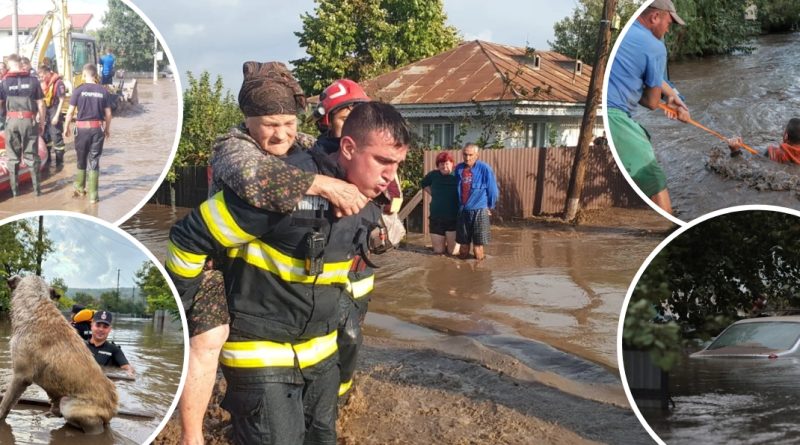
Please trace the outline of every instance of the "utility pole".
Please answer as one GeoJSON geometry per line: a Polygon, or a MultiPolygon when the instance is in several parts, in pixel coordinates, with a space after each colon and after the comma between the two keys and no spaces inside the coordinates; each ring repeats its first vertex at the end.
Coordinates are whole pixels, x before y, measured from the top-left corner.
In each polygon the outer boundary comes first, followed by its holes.
{"type": "Polygon", "coordinates": [[[42,259],[44,246],[43,245],[43,215],[40,215],[38,219],[39,223],[38,230],[38,241],[36,249],[37,260],[36,271],[37,277],[42,275],[41,265],[42,267],[42,259]]]}
{"type": "Polygon", "coordinates": [[[156,35],[154,31],[153,35],[154,39],[153,60],[153,82],[155,85],[158,81],[158,40],[156,35]]]}
{"type": "Polygon", "coordinates": [[[605,0],[599,29],[594,63],[578,143],[571,173],[564,213],[564,219],[571,222],[576,218],[584,185],[586,169],[589,153],[589,146],[592,139],[596,115],[596,110],[602,97],[601,91],[603,82],[603,77],[608,62],[612,22],[616,8],[617,0],[605,0]]]}
{"type": "Polygon", "coordinates": [[[120,273],[120,269],[118,269],[117,281],[116,290],[116,295],[118,299],[120,298],[119,287],[119,281],[120,273]]]}
{"type": "Polygon", "coordinates": [[[19,55],[20,49],[19,41],[18,24],[18,0],[12,0],[12,37],[14,44],[14,53],[19,55]]]}

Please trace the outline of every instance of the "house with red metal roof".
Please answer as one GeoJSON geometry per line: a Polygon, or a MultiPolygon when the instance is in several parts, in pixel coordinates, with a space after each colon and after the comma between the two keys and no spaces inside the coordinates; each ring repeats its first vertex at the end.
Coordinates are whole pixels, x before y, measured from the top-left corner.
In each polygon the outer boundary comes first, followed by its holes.
{"type": "MultiPolygon", "coordinates": [[[[430,147],[455,148],[466,142],[482,141],[486,145],[511,148],[522,147],[576,146],[592,71],[591,66],[552,51],[539,51],[476,40],[463,43],[451,50],[416,62],[369,80],[360,82],[372,99],[391,103],[399,110],[430,147]]],[[[594,133],[599,136],[603,131],[602,118],[598,116],[594,133]]]]}
{"type": "MultiPolygon", "coordinates": [[[[19,35],[31,35],[39,25],[45,16],[45,14],[18,14],[18,31],[19,35]]],[[[73,32],[82,33],[86,33],[86,28],[93,17],[93,14],[85,13],[80,14],[69,14],[73,32]]],[[[12,16],[8,15],[0,19],[0,36],[12,36],[12,16]]]]}

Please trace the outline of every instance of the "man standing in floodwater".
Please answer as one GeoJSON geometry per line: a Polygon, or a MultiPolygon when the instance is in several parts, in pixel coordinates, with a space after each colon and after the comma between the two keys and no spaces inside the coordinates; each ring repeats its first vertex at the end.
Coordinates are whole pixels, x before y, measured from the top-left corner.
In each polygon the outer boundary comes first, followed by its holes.
{"type": "Polygon", "coordinates": [[[96,203],[99,199],[98,191],[99,173],[99,159],[102,153],[104,141],[110,137],[110,125],[112,117],[110,105],[110,96],[106,89],[96,83],[97,71],[96,66],[90,63],[83,66],[83,78],[85,83],[76,88],[71,96],[64,126],[64,137],[67,137],[74,112],[77,106],[75,146],[77,156],[78,170],[73,185],[75,197],[85,196],[88,188],[89,202],[96,203]]]}
{"type": "Polygon", "coordinates": [[[460,245],[459,256],[463,259],[467,258],[472,243],[475,257],[479,261],[485,257],[484,246],[488,244],[490,239],[490,221],[491,211],[495,206],[499,193],[494,173],[489,165],[479,160],[479,147],[473,143],[467,143],[462,151],[464,161],[456,167],[455,174],[458,181],[458,194],[460,206],[457,218],[456,231],[456,242],[460,245]]]}
{"type": "Polygon", "coordinates": [[[9,178],[12,195],[16,197],[18,193],[17,179],[20,160],[23,157],[31,172],[33,189],[36,196],[41,195],[39,166],[41,162],[38,152],[38,136],[43,132],[46,119],[42,88],[38,80],[22,67],[21,58],[15,54],[11,54],[7,59],[9,70],[0,84],[0,108],[6,111],[6,138],[8,147],[6,151],[8,159],[9,178]]]}
{"type": "Polygon", "coordinates": [[[631,118],[632,111],[640,104],[650,109],[658,108],[662,98],[666,98],[668,105],[677,110],[677,118],[686,123],[690,118],[689,111],[677,92],[664,79],[667,57],[666,48],[662,40],[674,22],[685,26],[684,21],[679,17],[672,0],[655,0],[633,23],[620,44],[613,62],[609,78],[607,98],[607,110],[610,136],[621,162],[636,184],[653,202],[668,213],[672,213],[671,202],[666,185],[666,177],[655,156],[649,135],[645,129],[631,118]]]}

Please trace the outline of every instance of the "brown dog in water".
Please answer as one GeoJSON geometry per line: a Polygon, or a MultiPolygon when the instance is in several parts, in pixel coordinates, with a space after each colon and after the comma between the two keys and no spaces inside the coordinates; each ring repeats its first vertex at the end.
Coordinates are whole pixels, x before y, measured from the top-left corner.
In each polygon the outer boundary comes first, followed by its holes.
{"type": "Polygon", "coordinates": [[[82,429],[88,434],[100,434],[117,411],[118,395],[115,386],[105,375],[76,331],[51,301],[54,292],[40,276],[19,277],[14,275],[8,282],[12,290],[11,307],[12,334],[10,344],[13,376],[0,404],[0,421],[4,420],[12,407],[30,384],[35,383],[44,389],[50,398],[52,414],[63,416],[67,422],[82,429]]]}

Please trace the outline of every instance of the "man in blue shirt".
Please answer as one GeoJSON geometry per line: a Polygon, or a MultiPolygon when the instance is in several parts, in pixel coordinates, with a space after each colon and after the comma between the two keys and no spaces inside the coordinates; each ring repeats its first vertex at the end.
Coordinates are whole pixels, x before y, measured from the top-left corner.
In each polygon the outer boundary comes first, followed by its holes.
{"type": "Polygon", "coordinates": [[[113,83],[114,71],[115,57],[112,52],[112,48],[107,48],[105,56],[100,57],[99,61],[102,66],[101,79],[101,85],[108,85],[113,83]]]}
{"type": "Polygon", "coordinates": [[[479,147],[473,143],[467,143],[462,151],[464,161],[456,167],[455,174],[458,181],[459,212],[457,217],[456,232],[456,242],[460,245],[459,254],[462,259],[467,258],[472,243],[476,259],[481,260],[485,257],[484,246],[490,241],[490,221],[491,211],[495,206],[499,192],[494,173],[489,165],[479,160],[479,147]]]}
{"type": "Polygon", "coordinates": [[[668,114],[670,118],[677,118],[686,123],[690,118],[688,109],[675,90],[664,79],[667,57],[666,48],[662,40],[673,22],[684,25],[684,21],[679,17],[671,0],[655,0],[634,22],[621,42],[613,61],[607,91],[607,112],[611,139],[622,163],[636,184],[653,202],[668,213],[672,212],[670,198],[666,186],[666,177],[655,156],[648,132],[631,118],[631,112],[640,104],[650,109],[658,108],[663,96],[676,113],[668,114]]]}

